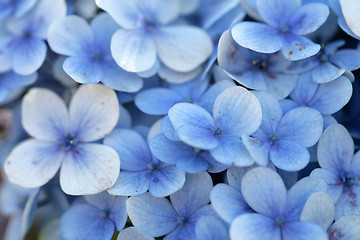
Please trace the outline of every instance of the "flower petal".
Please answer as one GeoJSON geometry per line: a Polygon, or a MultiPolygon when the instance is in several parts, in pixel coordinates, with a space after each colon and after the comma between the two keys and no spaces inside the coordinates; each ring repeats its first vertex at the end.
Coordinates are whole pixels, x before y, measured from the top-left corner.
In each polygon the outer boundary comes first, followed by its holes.
{"type": "Polygon", "coordinates": [[[88,56],[73,56],[66,59],[63,64],[63,70],[73,79],[77,82],[80,83],[87,83],[92,84],[100,82],[102,79],[104,74],[102,66],[102,64],[88,56]]]}
{"type": "Polygon", "coordinates": [[[69,111],[70,111],[71,133],[75,135],[80,141],[87,142],[98,140],[106,136],[116,125],[119,117],[119,103],[114,91],[100,84],[90,85],[81,85],[71,100],[69,111]]]}
{"type": "Polygon", "coordinates": [[[72,149],[72,150],[68,152],[61,167],[60,176],[60,184],[63,191],[68,194],[73,195],[95,194],[108,189],[113,185],[118,177],[120,168],[120,162],[119,157],[115,150],[107,146],[100,144],[79,144],[72,149]]]}
{"type": "Polygon", "coordinates": [[[330,240],[354,240],[360,238],[360,230],[358,227],[360,223],[360,217],[358,216],[343,216],[334,223],[328,231],[329,239],[330,240]]]}
{"type": "Polygon", "coordinates": [[[151,236],[141,231],[137,228],[133,227],[129,227],[121,231],[118,236],[117,240],[132,240],[136,239],[149,240],[155,240],[151,236]]]}
{"type": "Polygon", "coordinates": [[[10,181],[23,187],[32,188],[42,186],[51,180],[57,172],[65,156],[65,152],[61,151],[59,145],[54,143],[41,141],[33,139],[29,139],[21,143],[13,149],[7,158],[4,165],[4,169],[10,181]]]}
{"type": "Polygon", "coordinates": [[[285,58],[289,60],[294,61],[304,59],[313,56],[317,53],[319,52],[320,48],[321,48],[319,44],[315,44],[310,40],[304,37],[290,34],[287,34],[284,40],[284,43],[282,48],[281,51],[285,58]]]}
{"type": "Polygon", "coordinates": [[[311,176],[317,177],[322,179],[326,182],[327,186],[327,190],[326,192],[333,198],[334,204],[339,198],[343,190],[343,186],[342,182],[339,182],[339,176],[335,175],[331,172],[325,169],[319,168],[317,168],[313,170],[310,175],[311,176]]]}
{"type": "Polygon", "coordinates": [[[336,52],[332,55],[330,55],[330,60],[339,67],[347,70],[351,71],[358,70],[356,69],[360,68],[360,53],[358,50],[348,49],[344,49],[336,52]]]}
{"type": "MultiPolygon", "coordinates": [[[[108,191],[109,193],[113,195],[124,196],[132,196],[139,195],[145,192],[149,189],[150,174],[147,170],[132,172],[125,171],[121,170],[119,175],[118,178],[114,184],[108,191]]],[[[123,161],[123,159],[120,160],[123,161]]]]}
{"type": "Polygon", "coordinates": [[[326,240],[329,238],[328,237],[325,230],[322,229],[319,225],[307,222],[294,222],[290,223],[284,224],[282,231],[282,236],[284,240],[300,240],[309,239],[326,240]]]}
{"type": "Polygon", "coordinates": [[[345,70],[346,69],[342,69],[335,66],[332,63],[328,62],[323,62],[325,63],[321,63],[315,67],[312,71],[312,77],[314,82],[319,84],[326,83],[332,81],[337,78],[344,74],[345,70]]]}
{"type": "Polygon", "coordinates": [[[196,239],[217,240],[228,240],[229,238],[228,234],[229,235],[227,227],[219,218],[212,216],[203,216],[197,221],[195,230],[196,238],[196,239]]]}

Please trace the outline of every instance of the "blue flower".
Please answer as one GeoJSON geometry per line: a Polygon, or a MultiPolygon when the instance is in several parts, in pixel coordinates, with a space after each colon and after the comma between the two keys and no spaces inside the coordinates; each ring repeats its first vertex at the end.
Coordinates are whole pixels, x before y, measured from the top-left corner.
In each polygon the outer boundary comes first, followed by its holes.
{"type": "Polygon", "coordinates": [[[22,105],[22,123],[26,132],[33,137],[22,142],[14,148],[6,160],[4,168],[10,181],[24,187],[36,187],[44,185],[54,176],[61,166],[60,177],[60,185],[65,193],[75,195],[98,193],[107,189],[112,186],[119,174],[120,164],[119,158],[115,150],[107,146],[95,143],[88,143],[105,137],[116,125],[119,115],[119,104],[116,97],[115,92],[101,85],[82,85],[71,100],[69,111],[62,99],[51,91],[44,89],[31,89],[24,98],[22,105]]]}
{"type": "Polygon", "coordinates": [[[211,155],[218,161],[223,164],[241,166],[248,166],[252,164],[253,160],[249,155],[241,139],[241,135],[249,135],[257,130],[261,122],[261,108],[259,103],[255,96],[244,88],[236,86],[225,89],[216,99],[213,108],[212,115],[203,108],[197,105],[189,103],[179,103],[173,106],[169,111],[169,117],[181,141],[195,148],[206,150],[210,150],[211,155]]]}
{"type": "Polygon", "coordinates": [[[4,36],[0,38],[0,65],[9,67],[6,70],[12,69],[15,73],[23,75],[28,75],[37,71],[41,66],[45,60],[47,49],[46,43],[43,41],[47,39],[47,30],[53,21],[60,17],[65,16],[66,10],[65,0],[54,1],[50,0],[41,0],[33,9],[24,16],[20,18],[9,18],[6,24],[6,29],[10,32],[8,36],[4,36]]]}
{"type": "Polygon", "coordinates": [[[118,65],[127,71],[132,72],[143,72],[148,71],[155,66],[158,57],[163,64],[173,70],[180,72],[187,72],[193,70],[198,67],[211,55],[213,47],[212,41],[205,31],[197,27],[181,24],[170,24],[177,19],[180,13],[179,1],[157,0],[153,1],[141,0],[128,1],[124,0],[115,1],[111,0],[96,0],[98,6],[110,14],[121,27],[112,37],[111,46],[111,51],[114,58],[118,65]]]}
{"type": "Polygon", "coordinates": [[[197,174],[187,174],[186,181],[182,189],[170,195],[170,201],[165,198],[156,198],[147,193],[137,196],[130,197],[127,201],[126,205],[129,217],[135,227],[145,232],[154,237],[166,235],[164,239],[168,240],[183,239],[195,239],[195,229],[197,221],[202,217],[209,215],[216,215],[209,204],[210,199],[209,196],[212,185],[212,181],[209,174],[205,172],[197,174]]]}
{"type": "Polygon", "coordinates": [[[320,45],[314,43],[308,39],[302,36],[313,32],[319,28],[326,20],[329,14],[329,9],[325,4],[319,3],[311,3],[303,5],[301,0],[257,0],[256,4],[260,15],[266,24],[254,22],[242,22],[235,25],[231,30],[232,36],[237,43],[244,47],[258,52],[267,53],[273,53],[281,50],[282,54],[288,59],[293,61],[303,59],[315,55],[320,49],[320,45]]]}
{"type": "Polygon", "coordinates": [[[262,54],[249,50],[238,45],[231,36],[230,31],[225,31],[220,38],[218,50],[218,62],[220,67],[232,78],[241,84],[248,88],[258,90],[265,90],[274,95],[279,100],[288,96],[291,91],[295,88],[298,75],[296,74],[286,74],[284,72],[291,63],[291,62],[283,57],[280,53],[272,54],[262,54]]]}
{"type": "Polygon", "coordinates": [[[108,14],[104,13],[98,15],[92,20],[90,26],[83,18],[76,16],[68,16],[59,19],[52,24],[48,33],[48,40],[50,48],[57,53],[69,56],[63,63],[63,68],[66,73],[76,81],[80,83],[97,83],[101,81],[107,86],[116,90],[127,92],[136,92],[143,86],[143,82],[141,78],[135,74],[126,72],[117,65],[111,56],[110,47],[111,37],[118,27],[108,14]]]}
{"type": "Polygon", "coordinates": [[[306,107],[301,107],[293,109],[283,115],[281,107],[278,101],[270,95],[264,92],[255,92],[256,97],[260,100],[263,116],[261,126],[251,137],[243,136],[243,141],[250,154],[258,165],[265,166],[271,161],[277,167],[283,170],[290,171],[297,171],[303,169],[309,163],[310,157],[307,148],[316,144],[322,134],[323,128],[323,119],[320,113],[313,109],[306,107]]]}
{"type": "Polygon", "coordinates": [[[0,18],[5,18],[9,16],[16,18],[22,17],[25,14],[29,11],[30,11],[33,6],[39,1],[35,0],[19,0],[15,1],[11,0],[3,0],[0,4],[0,18]]]}
{"type": "Polygon", "coordinates": [[[109,193],[115,195],[132,196],[141,194],[149,190],[150,194],[156,197],[165,197],[175,192],[181,188],[185,181],[185,173],[179,170],[173,165],[166,164],[153,157],[148,145],[145,141],[139,134],[132,130],[122,129],[116,129],[109,134],[104,140],[104,144],[111,147],[116,150],[121,160],[121,168],[119,176],[114,185],[109,189],[109,193]]]}
{"type": "Polygon", "coordinates": [[[318,161],[321,168],[314,169],[310,175],[323,178],[328,185],[328,192],[335,202],[335,219],[348,215],[355,215],[360,216],[360,184],[359,180],[360,176],[360,153],[354,154],[354,143],[348,131],[341,124],[335,124],[328,127],[324,132],[319,141],[317,154],[318,156],[318,161]]]}
{"type": "Polygon", "coordinates": [[[125,202],[128,198],[124,197],[118,197],[109,195],[106,191],[100,194],[83,197],[87,200],[82,203],[75,204],[64,213],[61,218],[61,232],[64,239],[91,239],[95,240],[100,239],[111,239],[114,233],[114,230],[119,231],[123,229],[127,220],[127,215],[125,202]]]}
{"type": "Polygon", "coordinates": [[[328,239],[325,231],[320,226],[313,223],[300,221],[300,216],[308,199],[313,193],[326,191],[326,184],[321,179],[308,177],[301,180],[288,191],[286,189],[281,177],[274,171],[267,168],[259,167],[248,171],[242,179],[241,188],[244,199],[256,213],[252,213],[242,214],[233,221],[230,227],[230,237],[235,240],[239,239],[256,240],[260,239],[269,240],[279,240],[292,239],[296,240],[305,239],[311,239],[324,240],[328,239]]]}

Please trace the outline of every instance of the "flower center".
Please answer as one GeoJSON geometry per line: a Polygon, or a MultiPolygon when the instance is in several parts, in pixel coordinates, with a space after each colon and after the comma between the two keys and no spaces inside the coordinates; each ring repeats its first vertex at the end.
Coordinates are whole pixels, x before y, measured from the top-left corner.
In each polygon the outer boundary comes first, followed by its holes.
{"type": "Polygon", "coordinates": [[[346,170],[343,175],[341,179],[341,181],[345,184],[350,186],[351,185],[355,183],[356,180],[357,182],[358,178],[353,176],[349,170],[346,170]]]}
{"type": "Polygon", "coordinates": [[[107,210],[101,210],[99,214],[101,218],[108,218],[110,214],[111,213],[107,210]]]}
{"type": "Polygon", "coordinates": [[[278,136],[277,133],[273,133],[269,135],[268,138],[272,144],[273,143],[276,142],[278,140],[278,136]]]}
{"type": "Polygon", "coordinates": [[[286,220],[285,219],[282,215],[277,216],[274,220],[275,222],[275,223],[278,227],[282,227],[286,220]]]}
{"type": "Polygon", "coordinates": [[[219,127],[218,127],[213,131],[216,136],[221,136],[222,134],[222,129],[219,127]]]}
{"type": "Polygon", "coordinates": [[[151,32],[155,30],[158,24],[157,22],[158,22],[156,18],[150,17],[148,17],[144,19],[144,24],[145,28],[151,32]]]}
{"type": "Polygon", "coordinates": [[[186,218],[182,216],[178,216],[177,219],[177,223],[178,225],[182,225],[186,224],[187,219],[186,218]]]}
{"type": "Polygon", "coordinates": [[[285,25],[281,27],[280,30],[282,33],[289,33],[289,29],[288,26],[285,25]]]}
{"type": "Polygon", "coordinates": [[[97,60],[101,60],[102,58],[102,53],[99,51],[98,51],[94,53],[92,57],[93,57],[93,59],[97,60]]]}
{"type": "Polygon", "coordinates": [[[194,150],[194,156],[198,156],[202,154],[203,150],[196,148],[192,149],[194,150]]]}
{"type": "Polygon", "coordinates": [[[69,151],[72,150],[73,147],[79,143],[79,141],[74,134],[64,134],[64,138],[61,146],[61,150],[65,151],[69,151]]]}
{"type": "Polygon", "coordinates": [[[153,162],[152,162],[147,165],[150,172],[154,172],[157,168],[157,164],[153,162]]]}

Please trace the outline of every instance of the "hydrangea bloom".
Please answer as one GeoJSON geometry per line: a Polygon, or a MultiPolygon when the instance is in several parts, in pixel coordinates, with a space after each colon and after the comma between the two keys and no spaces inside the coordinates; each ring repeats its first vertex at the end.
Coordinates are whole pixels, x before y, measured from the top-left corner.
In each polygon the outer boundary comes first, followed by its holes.
{"type": "Polygon", "coordinates": [[[91,142],[102,138],[108,134],[116,124],[119,116],[119,105],[115,93],[111,90],[101,85],[82,85],[71,100],[69,111],[62,99],[52,92],[45,89],[32,89],[24,98],[22,106],[23,127],[34,138],[26,140],[15,147],[6,160],[4,168],[9,180],[24,187],[36,187],[44,185],[54,176],[61,166],[60,177],[61,187],[65,193],[74,195],[93,194],[106,190],[113,185],[119,174],[120,164],[118,154],[110,147],[91,142]]]}
{"type": "Polygon", "coordinates": [[[303,59],[315,55],[320,49],[320,45],[314,43],[308,39],[302,36],[313,32],[319,28],[326,20],[329,14],[329,9],[325,4],[317,3],[310,3],[302,6],[302,0],[256,0],[256,4],[260,15],[266,24],[251,22],[242,22],[234,26],[231,30],[232,36],[236,42],[242,46],[258,52],[267,53],[273,53],[281,50],[282,54],[288,59],[293,61],[303,59]]]}

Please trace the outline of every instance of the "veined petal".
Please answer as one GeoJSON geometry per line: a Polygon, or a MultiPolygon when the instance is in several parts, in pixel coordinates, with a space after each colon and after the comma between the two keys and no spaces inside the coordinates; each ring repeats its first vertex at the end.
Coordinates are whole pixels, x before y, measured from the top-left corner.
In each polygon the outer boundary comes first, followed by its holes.
{"type": "Polygon", "coordinates": [[[118,65],[125,70],[129,72],[142,72],[146,71],[150,69],[155,65],[157,57],[157,50],[152,36],[148,33],[142,30],[130,30],[120,29],[114,33],[111,42],[111,52],[113,57],[118,65]]]}
{"type": "Polygon", "coordinates": [[[142,194],[148,190],[149,189],[150,173],[149,171],[145,170],[133,172],[130,172],[121,170],[119,175],[118,178],[114,184],[108,191],[109,193],[113,195],[124,196],[133,196],[142,194]]]}
{"type": "Polygon", "coordinates": [[[80,86],[71,101],[69,111],[70,111],[71,133],[75,135],[80,141],[91,142],[103,138],[114,128],[117,123],[119,116],[119,103],[114,91],[100,84],[89,84],[80,86]]]}
{"type": "Polygon", "coordinates": [[[60,166],[65,156],[65,152],[61,151],[60,146],[53,143],[30,139],[21,143],[13,149],[9,156],[8,156],[4,165],[4,169],[10,181],[23,187],[30,188],[38,187],[43,185],[50,181],[54,177],[60,166]]]}
{"type": "Polygon", "coordinates": [[[68,194],[75,195],[95,194],[106,190],[113,185],[118,177],[120,168],[120,162],[119,157],[115,150],[107,146],[100,144],[79,144],[70,151],[66,153],[60,172],[60,184],[63,191],[68,194]]]}
{"type": "Polygon", "coordinates": [[[71,56],[64,61],[63,66],[63,70],[73,79],[77,82],[80,83],[85,83],[92,84],[100,82],[102,79],[104,74],[101,63],[95,60],[88,56],[71,56]]]}
{"type": "Polygon", "coordinates": [[[313,223],[305,222],[291,222],[293,223],[288,223],[284,224],[282,231],[282,240],[299,240],[310,239],[325,240],[329,239],[325,231],[318,225],[313,223]]]}
{"type": "Polygon", "coordinates": [[[37,139],[49,141],[54,142],[58,141],[66,134],[69,129],[69,118],[68,114],[67,109],[63,100],[57,95],[51,91],[46,89],[34,88],[36,89],[32,89],[24,96],[22,106],[22,123],[24,128],[29,134],[37,139]]]}
{"type": "Polygon", "coordinates": [[[242,22],[237,24],[232,27],[231,32],[233,38],[237,43],[243,47],[248,48],[254,51],[264,53],[273,53],[279,51],[283,47],[284,43],[284,36],[279,33],[278,29],[273,28],[266,25],[262,23],[252,22],[242,22]]]}
{"type": "Polygon", "coordinates": [[[163,64],[173,70],[181,72],[188,72],[197,68],[209,58],[213,49],[213,45],[211,39],[205,31],[196,27],[176,25],[175,26],[163,27],[154,35],[159,57],[163,64]]]}

